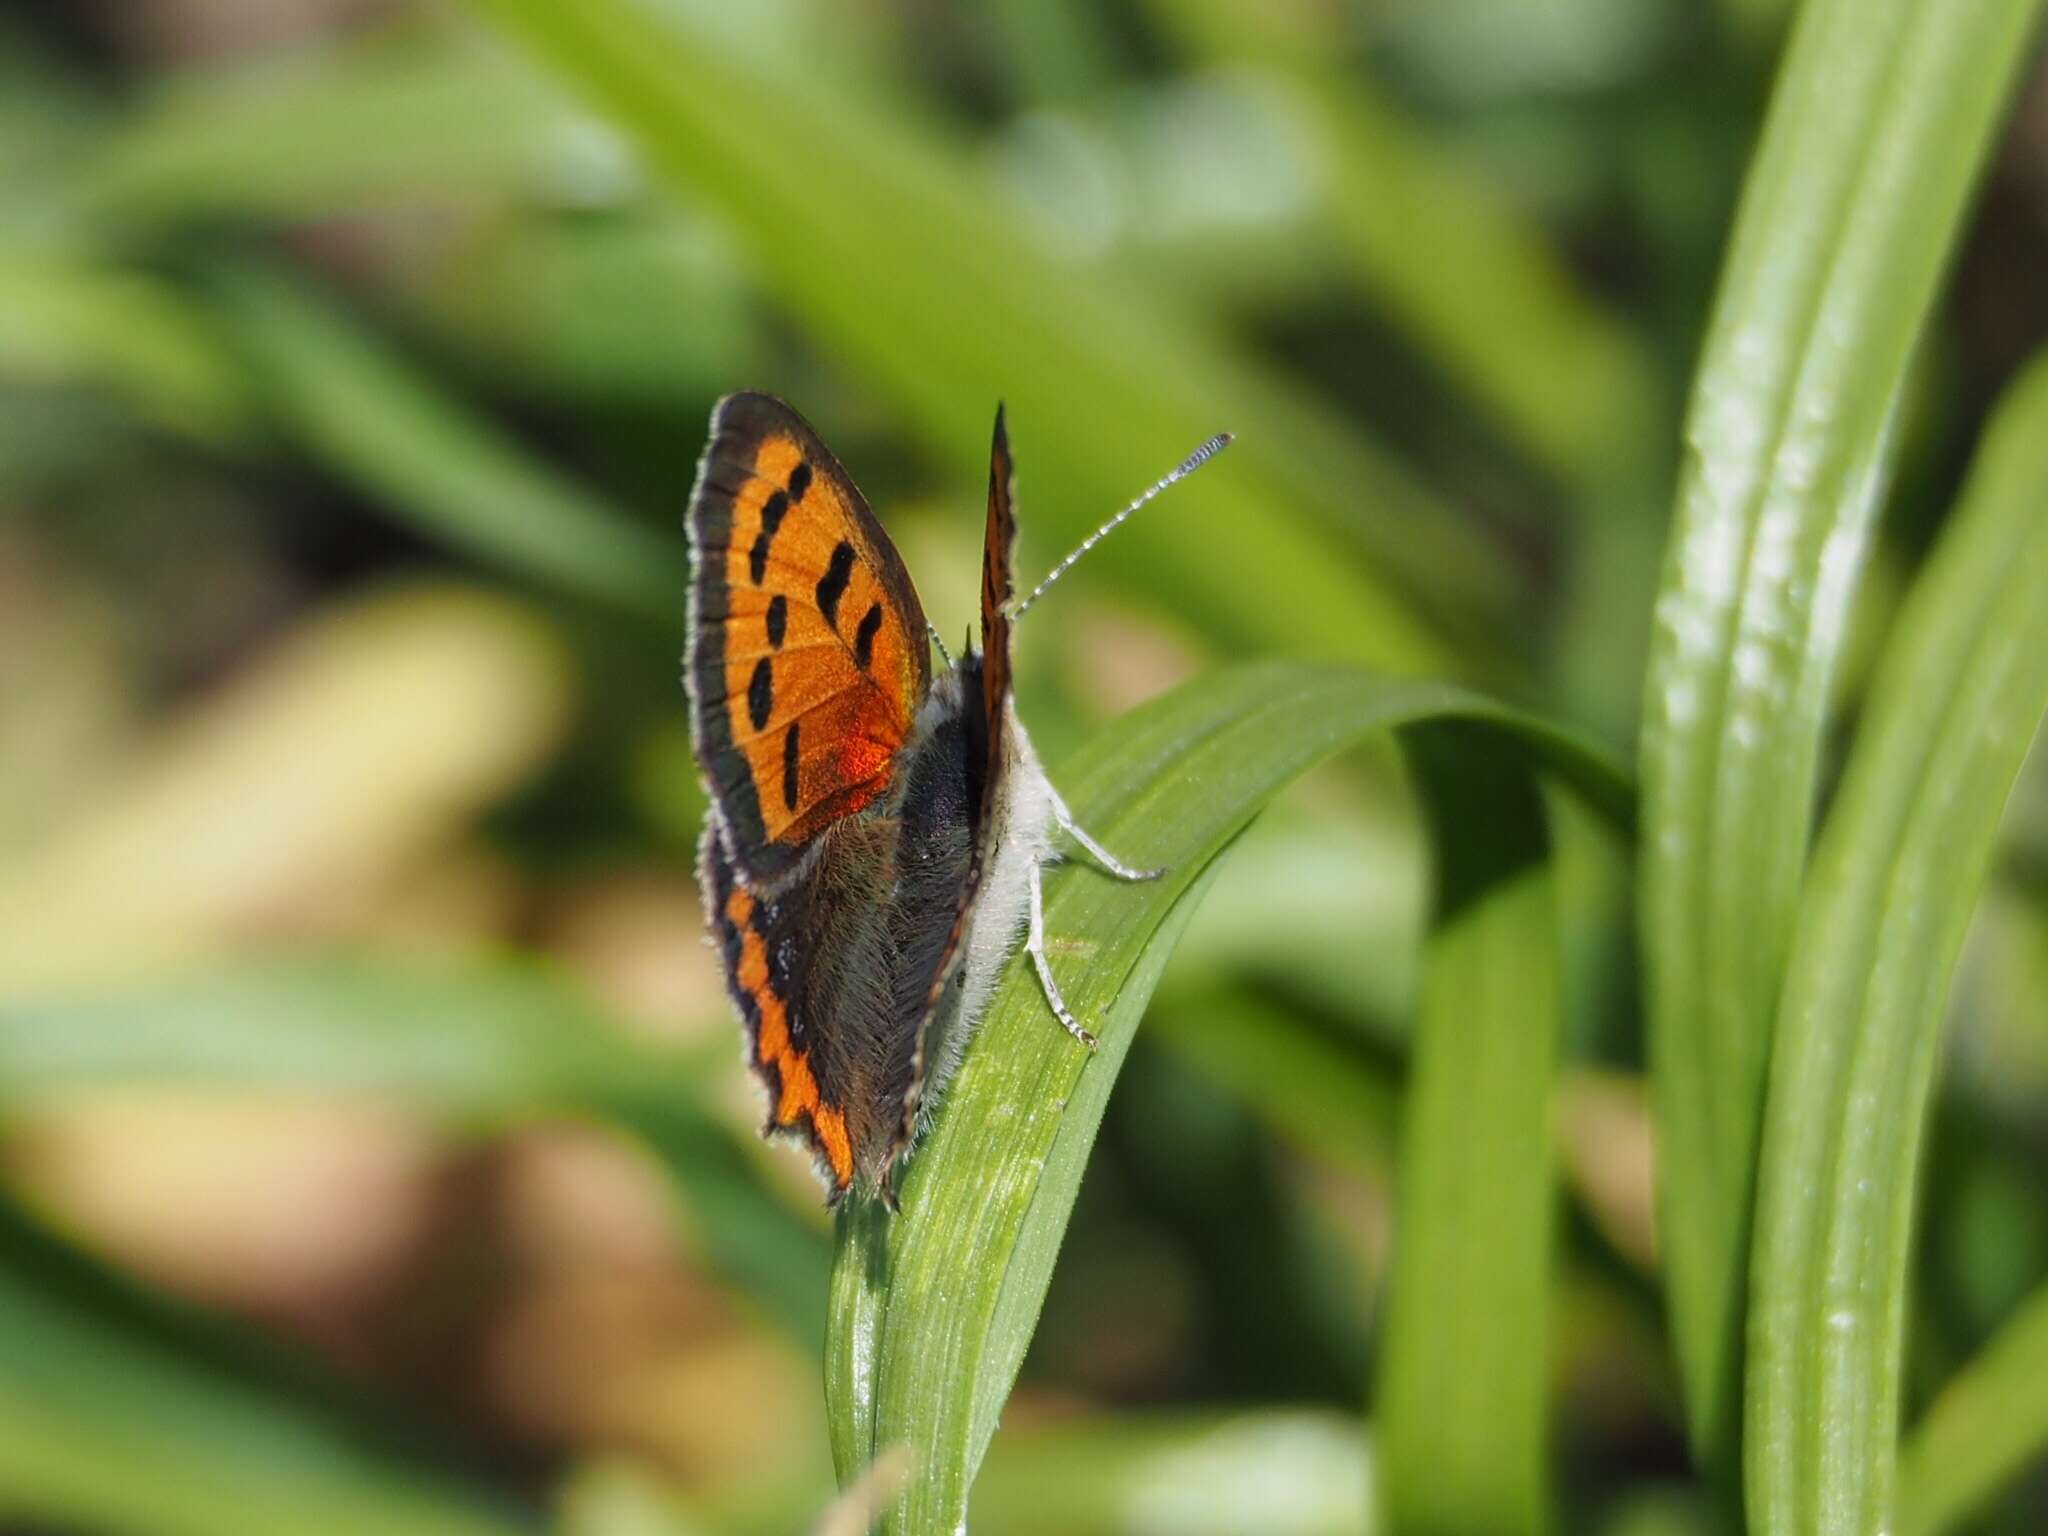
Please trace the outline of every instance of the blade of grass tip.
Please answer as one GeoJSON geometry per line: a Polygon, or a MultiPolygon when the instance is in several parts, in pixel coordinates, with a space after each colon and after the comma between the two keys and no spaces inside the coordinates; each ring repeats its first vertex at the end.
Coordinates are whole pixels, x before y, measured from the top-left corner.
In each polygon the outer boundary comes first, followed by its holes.
{"type": "Polygon", "coordinates": [[[807,1346],[823,1339],[824,1233],[769,1188],[751,1144],[713,1115],[694,1067],[642,1046],[570,989],[524,967],[498,963],[427,971],[331,956],[221,965],[95,996],[0,1004],[0,1114],[44,1095],[105,1084],[196,1083],[370,1096],[407,1102],[464,1128],[488,1132],[563,1114],[586,1117],[632,1132],[645,1142],[673,1181],[706,1263],[744,1299],[807,1346]]]}
{"type": "Polygon", "coordinates": [[[2009,391],[1990,425],[1955,515],[1908,597],[1871,683],[1866,711],[1813,861],[1778,1020],[1763,1135],[1752,1286],[1745,1443],[1746,1497],[1755,1530],[1845,1536],[1893,1529],[1896,1447],[1914,1187],[1950,977],[1993,852],[2001,813],[2048,702],[2048,520],[2040,512],[2048,479],[2048,354],[2009,391]]]}
{"type": "Polygon", "coordinates": [[[1380,1437],[1383,1505],[1389,1530],[1455,1536],[1534,1536],[1547,1522],[1546,1390],[1549,1372],[1547,1315],[1555,1188],[1549,1119],[1560,1012],[1559,937],[1544,805],[1529,769],[1469,725],[1438,725],[1404,734],[1437,860],[1436,892],[1423,960],[1421,1006],[1405,1102],[1393,1249],[1374,1417],[1380,1437]]]}
{"type": "Polygon", "coordinates": [[[288,438],[335,473],[359,484],[390,511],[429,536],[518,573],[643,618],[674,624],[680,611],[684,559],[680,530],[668,537],[632,520],[528,454],[466,405],[447,395],[334,305],[279,269],[246,264],[228,269],[218,280],[220,312],[248,359],[256,388],[288,438]]]}
{"type": "Polygon", "coordinates": [[[2031,1293],[2014,1317],[1943,1387],[1903,1443],[1899,1460],[1899,1536],[1939,1536],[1979,1509],[2030,1464],[2048,1456],[2048,1355],[2048,1284],[2031,1293]]]}
{"type": "Polygon", "coordinates": [[[1687,445],[1649,669],[1641,751],[1645,820],[1639,907],[1660,1144],[1662,1233],[1675,1341],[1694,1446],[1710,1463],[1728,1464],[1739,1385],[1743,1292],[1758,1129],[1769,1042],[1806,859],[1829,687],[1872,516],[1890,467],[1894,418],[1906,367],[1929,312],[2029,31],[2038,0],[1812,0],[1800,14],[1747,182],[1689,409],[1687,445]]]}
{"type": "Polygon", "coordinates": [[[919,1455],[919,1469],[886,1528],[900,1536],[955,1532],[965,1515],[969,1488],[1029,1343],[1089,1151],[1139,1017],[1218,855],[1277,790],[1313,763],[1367,735],[1457,717],[1489,727],[1487,749],[1539,756],[1625,827],[1629,789],[1593,750],[1467,692],[1439,686],[1395,683],[1338,667],[1278,663],[1233,669],[1174,692],[1105,731],[1063,777],[1069,804],[1108,847],[1169,870],[1163,879],[1134,888],[1078,866],[1053,877],[1046,911],[1050,953],[1069,1001],[1099,1031],[1101,1048],[1088,1054],[1052,1025],[1034,978],[1016,961],[996,995],[928,1136],[908,1165],[895,1218],[858,1203],[842,1212],[828,1336],[827,1414],[842,1478],[864,1465],[876,1447],[906,1441],[919,1455]]]}
{"type": "Polygon", "coordinates": [[[778,37],[766,63],[697,15],[671,7],[659,20],[619,0],[471,0],[471,6],[583,94],[646,153],[651,169],[729,226],[761,280],[830,351],[854,365],[970,484],[992,401],[1007,397],[1013,423],[1034,420],[1029,474],[1063,494],[1040,503],[1034,524],[1051,547],[1069,547],[1130,493],[1134,464],[1169,464],[1220,427],[1237,432],[1237,447],[1183,490],[1172,520],[1138,523],[1102,553],[1103,568],[1171,600],[1177,613],[1230,641],[1339,656],[1410,673],[1511,666],[1495,627],[1516,598],[1516,580],[1492,547],[1325,404],[1234,350],[1199,320],[1102,272],[1057,262],[925,120],[921,134],[873,93],[857,100],[800,70],[807,37],[778,37]]]}
{"type": "Polygon", "coordinates": [[[0,1508],[40,1525],[164,1536],[316,1536],[333,1531],[376,1531],[398,1536],[516,1536],[537,1527],[496,1494],[434,1462],[365,1402],[354,1402],[310,1371],[281,1362],[276,1347],[152,1297],[61,1245],[10,1204],[0,1202],[0,1455],[0,1508]]]}

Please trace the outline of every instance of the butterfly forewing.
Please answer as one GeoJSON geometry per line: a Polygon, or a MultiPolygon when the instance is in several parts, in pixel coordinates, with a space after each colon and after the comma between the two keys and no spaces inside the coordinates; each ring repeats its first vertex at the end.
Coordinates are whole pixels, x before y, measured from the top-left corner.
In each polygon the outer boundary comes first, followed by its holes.
{"type": "Polygon", "coordinates": [[[850,478],[797,412],[770,396],[746,392],[720,401],[688,514],[693,563],[688,673],[700,760],[723,818],[730,855],[745,882],[772,881],[791,870],[807,844],[831,822],[866,807],[888,788],[930,682],[924,614],[900,559],[850,478]]]}

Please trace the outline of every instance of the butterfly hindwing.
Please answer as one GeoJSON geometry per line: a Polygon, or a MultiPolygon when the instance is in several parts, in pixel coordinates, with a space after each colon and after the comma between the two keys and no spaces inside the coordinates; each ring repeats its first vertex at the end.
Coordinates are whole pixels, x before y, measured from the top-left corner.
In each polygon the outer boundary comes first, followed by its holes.
{"type": "Polygon", "coordinates": [[[703,900],[732,995],[747,1028],[749,1063],[768,1093],[767,1133],[788,1132],[808,1141],[836,1199],[852,1182],[859,1126],[848,1124],[845,1085],[840,1082],[804,994],[806,977],[798,971],[810,953],[799,932],[808,904],[803,888],[784,898],[759,895],[738,879],[725,825],[715,807],[707,818],[700,854],[703,900]]]}
{"type": "Polygon", "coordinates": [[[931,679],[924,613],[899,556],[844,469],[795,410],[768,395],[742,392],[719,402],[687,515],[693,563],[687,669],[699,754],[741,884],[771,883],[788,873],[823,827],[868,805],[888,788],[931,679]]]}

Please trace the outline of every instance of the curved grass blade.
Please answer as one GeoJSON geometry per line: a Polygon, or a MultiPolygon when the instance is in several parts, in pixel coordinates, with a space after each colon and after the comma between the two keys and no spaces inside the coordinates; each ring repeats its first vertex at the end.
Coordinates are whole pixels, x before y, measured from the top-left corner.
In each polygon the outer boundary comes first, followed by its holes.
{"type": "Polygon", "coordinates": [[[2039,0],[1811,0],[1798,19],[1747,185],[1688,412],[1687,447],[1649,671],[1641,755],[1645,828],[1640,910],[1662,1170],[1661,1222],[1674,1333],[1694,1446],[1709,1462],[1727,1463],[1738,1395],[1745,1262],[1766,1061],[1805,868],[1828,691],[1871,520],[1887,476],[1901,384],[1999,118],[2039,0]]]}
{"type": "Polygon", "coordinates": [[[2048,703],[2048,521],[2040,513],[2048,472],[2048,356],[2016,383],[1992,421],[1955,516],[1906,602],[1871,685],[1867,712],[1814,858],[1779,1015],[1762,1144],[1753,1271],[1745,1435],[1747,1505],[1756,1531],[1848,1536],[1893,1528],[1896,1449],[1914,1187],[1950,977],[1994,849],[2000,816],[2048,703]]]}
{"type": "Polygon", "coordinates": [[[1544,806],[1528,764],[1471,725],[1434,724],[1405,733],[1438,866],[1432,918],[1424,946],[1422,998],[1407,1091],[1376,1415],[1381,1434],[1384,1503],[1389,1530],[1425,1536],[1535,1536],[1547,1521],[1546,1390],[1550,1258],[1555,1204],[1549,1119],[1560,1012],[1559,935],[1544,806]]]}
{"type": "Polygon", "coordinates": [[[319,1536],[338,1531],[376,1531],[398,1536],[512,1536],[538,1528],[507,1501],[435,1462],[370,1411],[233,1331],[147,1295],[57,1242],[11,1205],[0,1201],[0,1511],[53,1527],[166,1536],[319,1536]]]}
{"type": "Polygon", "coordinates": [[[2048,1376],[2048,1285],[2036,1290],[1990,1342],[1942,1390],[1904,1441],[1899,1458],[1899,1515],[1897,1529],[1901,1536],[1937,1536],[1965,1519],[2028,1466],[2048,1456],[2048,1393],[2041,1389],[2048,1376]]]}
{"type": "Polygon", "coordinates": [[[888,1528],[902,1536],[955,1531],[965,1514],[968,1491],[1030,1339],[1097,1126],[1151,990],[1220,853],[1274,793],[1311,764],[1371,733],[1466,719],[1491,728],[1488,752],[1535,755],[1575,783],[1619,823],[1629,818],[1627,786],[1598,758],[1566,738],[1460,689],[1385,681],[1342,668],[1278,663],[1233,669],[1156,701],[1098,739],[1065,777],[1069,800],[1084,823],[1124,856],[1168,867],[1165,878],[1139,888],[1114,884],[1081,867],[1058,876],[1048,897],[1050,948],[1069,1000],[1103,1041],[1091,1056],[1050,1025],[1034,980],[1015,964],[993,1002],[933,1129],[907,1168],[899,1216],[863,1201],[842,1210],[827,1349],[827,1407],[840,1477],[849,1478],[882,1446],[908,1441],[921,1467],[888,1528]]]}
{"type": "Polygon", "coordinates": [[[798,72],[811,39],[776,34],[765,63],[693,11],[671,7],[659,21],[622,0],[472,0],[472,6],[595,104],[678,191],[729,225],[763,282],[826,348],[849,361],[970,485],[990,403],[1007,397],[1013,422],[1031,421],[1029,474],[1064,494],[1037,502],[1033,527],[1052,549],[1070,546],[1131,493],[1132,465],[1169,464],[1220,427],[1238,433],[1238,447],[1183,491],[1171,521],[1138,522],[1101,557],[1140,589],[1170,594],[1175,610],[1227,641],[1334,655],[1409,672],[1511,666],[1495,627],[1515,596],[1504,562],[1422,486],[1322,404],[1229,347],[1200,321],[1109,275],[1056,262],[978,180],[965,156],[942,153],[876,100],[833,88],[828,69],[798,72]],[[1256,563],[1235,555],[1256,542],[1256,563]]]}
{"type": "Polygon", "coordinates": [[[638,1045],[560,985],[510,965],[430,972],[338,959],[269,962],[209,970],[106,997],[0,1005],[0,1114],[41,1094],[98,1084],[198,1082],[380,1096],[482,1131],[554,1116],[588,1117],[636,1132],[655,1151],[679,1187],[707,1261],[743,1296],[809,1346],[823,1337],[824,1235],[769,1189],[748,1146],[706,1108],[702,1076],[685,1060],[638,1045]]]}

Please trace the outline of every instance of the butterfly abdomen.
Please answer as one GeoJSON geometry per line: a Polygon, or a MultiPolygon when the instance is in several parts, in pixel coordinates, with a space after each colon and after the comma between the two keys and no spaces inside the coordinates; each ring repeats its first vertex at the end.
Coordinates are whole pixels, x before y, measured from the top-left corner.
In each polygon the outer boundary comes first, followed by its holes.
{"type": "Polygon", "coordinates": [[[978,1019],[996,980],[1007,963],[1026,926],[1032,879],[1037,869],[1053,860],[1053,791],[1025,731],[1009,705],[1004,769],[998,780],[991,817],[993,833],[991,862],[966,945],[964,1012],[978,1019]]]}
{"type": "Polygon", "coordinates": [[[919,1115],[928,1119],[986,1011],[996,983],[1026,929],[1033,871],[1053,857],[1051,789],[1034,751],[1012,711],[1004,737],[1004,759],[992,789],[995,800],[987,815],[989,860],[969,923],[953,988],[933,1026],[919,1115]]]}

